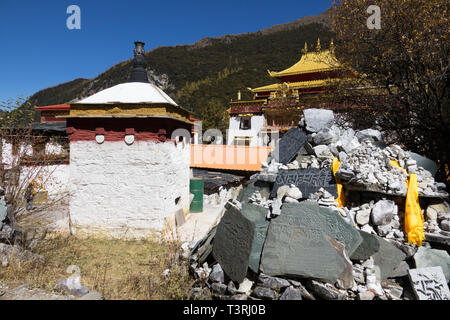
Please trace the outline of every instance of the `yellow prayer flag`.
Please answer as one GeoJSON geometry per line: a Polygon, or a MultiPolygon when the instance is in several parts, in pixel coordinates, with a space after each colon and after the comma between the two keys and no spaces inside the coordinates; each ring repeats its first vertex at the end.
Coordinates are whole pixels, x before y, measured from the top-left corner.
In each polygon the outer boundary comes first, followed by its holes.
{"type": "Polygon", "coordinates": [[[332,167],[333,177],[334,175],[337,185],[337,193],[338,195],[337,200],[339,204],[338,206],[340,207],[344,207],[346,203],[346,200],[342,184],[340,179],[335,177],[335,173],[337,172],[341,164],[340,161],[336,158],[333,159],[332,167]]]}

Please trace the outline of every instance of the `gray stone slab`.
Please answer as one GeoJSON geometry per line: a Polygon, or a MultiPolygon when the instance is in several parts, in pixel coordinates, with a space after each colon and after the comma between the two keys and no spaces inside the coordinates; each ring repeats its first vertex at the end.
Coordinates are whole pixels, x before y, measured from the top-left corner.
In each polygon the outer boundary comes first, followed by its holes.
{"type": "Polygon", "coordinates": [[[259,191],[262,197],[269,198],[271,188],[271,184],[269,182],[261,181],[253,181],[244,187],[239,193],[237,200],[241,202],[242,203],[248,203],[248,199],[254,192],[259,191]]]}
{"type": "Polygon", "coordinates": [[[407,261],[402,261],[399,265],[399,266],[394,269],[392,274],[391,275],[392,278],[394,278],[406,276],[408,275],[409,265],[405,262],[407,261]]]}
{"type": "Polygon", "coordinates": [[[263,273],[260,273],[258,277],[257,285],[269,288],[276,290],[279,290],[290,286],[292,284],[287,280],[282,278],[274,277],[269,276],[263,273]]]}
{"type": "Polygon", "coordinates": [[[242,215],[236,208],[230,207],[224,214],[221,220],[217,226],[217,230],[214,238],[212,252],[213,256],[221,266],[225,273],[234,281],[239,283],[243,281],[247,273],[254,235],[255,224],[242,215]]]}
{"type": "Polygon", "coordinates": [[[438,167],[435,161],[431,160],[420,155],[416,153],[412,152],[408,152],[412,159],[416,160],[417,164],[417,166],[422,167],[426,170],[430,172],[434,177],[438,169],[438,167]]]}
{"type": "Polygon", "coordinates": [[[343,300],[345,299],[345,295],[332,285],[328,283],[322,283],[311,279],[307,281],[307,286],[311,293],[316,297],[326,300],[343,300]]]}
{"type": "Polygon", "coordinates": [[[444,245],[448,247],[447,250],[449,250],[450,248],[450,236],[445,235],[441,233],[429,233],[425,232],[426,241],[429,242],[438,243],[442,245],[444,245]]]}
{"type": "Polygon", "coordinates": [[[269,197],[273,198],[277,196],[277,191],[280,186],[293,184],[299,188],[302,193],[303,198],[308,198],[312,194],[316,192],[321,188],[323,188],[337,198],[337,186],[334,177],[330,168],[316,169],[318,168],[308,168],[310,169],[287,170],[280,170],[275,180],[274,186],[269,197]]]}
{"type": "Polygon", "coordinates": [[[300,290],[296,289],[293,287],[288,287],[283,293],[280,298],[279,300],[302,300],[302,296],[300,290]]]}
{"type": "Polygon", "coordinates": [[[175,216],[176,226],[178,227],[182,226],[185,222],[185,218],[183,209],[180,209],[175,212],[175,216]]]}
{"type": "MultiPolygon", "coordinates": [[[[406,197],[406,193],[396,192],[389,192],[383,189],[378,185],[372,185],[361,183],[349,183],[345,181],[341,181],[345,188],[345,190],[352,191],[367,192],[383,194],[391,196],[406,197]]],[[[441,191],[432,195],[426,195],[419,192],[419,197],[422,198],[436,199],[440,199],[448,197],[448,193],[441,191]]]]}
{"type": "Polygon", "coordinates": [[[378,268],[380,272],[380,276],[382,280],[392,277],[396,277],[401,276],[402,270],[405,266],[401,264],[406,259],[406,254],[396,246],[380,237],[379,236],[360,231],[363,241],[350,257],[353,260],[365,260],[372,256],[375,264],[378,268]]]}
{"type": "Polygon", "coordinates": [[[283,135],[274,151],[271,154],[277,162],[284,164],[288,163],[297,156],[298,151],[302,148],[307,140],[307,135],[300,127],[295,127],[290,129],[283,135]]]}
{"type": "Polygon", "coordinates": [[[285,203],[280,216],[271,220],[263,250],[260,267],[261,271],[270,276],[282,276],[305,277],[323,279],[334,283],[344,270],[346,266],[345,262],[333,246],[326,238],[326,233],[323,231],[327,223],[325,217],[321,215],[317,203],[310,201],[306,201],[299,203],[285,203]]]}
{"type": "Polygon", "coordinates": [[[324,207],[319,207],[319,212],[324,218],[326,223],[323,227],[323,229],[327,235],[345,245],[345,251],[348,257],[352,255],[355,250],[359,247],[363,240],[358,230],[344,220],[337,211],[324,207]]]}
{"type": "Polygon", "coordinates": [[[444,250],[432,249],[420,247],[414,256],[414,260],[415,262],[416,268],[437,267],[440,266],[448,282],[450,281],[450,255],[444,250]]]}
{"type": "Polygon", "coordinates": [[[195,253],[199,254],[198,255],[198,262],[200,265],[204,263],[212,251],[212,243],[214,239],[217,230],[216,226],[212,228],[204,238],[200,240],[192,250],[191,255],[195,253]]]}
{"type": "Polygon", "coordinates": [[[375,235],[373,235],[363,231],[359,231],[360,234],[362,238],[362,242],[350,256],[350,259],[355,260],[365,260],[372,256],[374,254],[379,251],[380,245],[378,240],[375,235]]]}
{"type": "Polygon", "coordinates": [[[276,298],[276,294],[274,290],[268,288],[262,287],[256,286],[258,287],[255,287],[252,293],[253,296],[260,299],[269,300],[273,300],[276,298]]]}
{"type": "Polygon", "coordinates": [[[418,300],[450,300],[450,294],[446,279],[442,271],[442,267],[426,267],[428,268],[409,269],[409,278],[411,282],[413,289],[415,295],[418,300]]]}
{"type": "Polygon", "coordinates": [[[241,213],[249,220],[253,222],[255,225],[254,235],[252,249],[249,260],[249,267],[253,272],[258,273],[259,269],[261,255],[266,237],[268,228],[270,223],[266,218],[268,209],[257,205],[243,203],[241,213]]]}
{"type": "Polygon", "coordinates": [[[395,246],[389,242],[378,236],[375,236],[379,242],[380,246],[379,251],[372,255],[375,266],[378,266],[380,273],[380,277],[382,281],[388,278],[396,275],[395,269],[399,266],[401,262],[405,260],[406,254],[395,246]]]}

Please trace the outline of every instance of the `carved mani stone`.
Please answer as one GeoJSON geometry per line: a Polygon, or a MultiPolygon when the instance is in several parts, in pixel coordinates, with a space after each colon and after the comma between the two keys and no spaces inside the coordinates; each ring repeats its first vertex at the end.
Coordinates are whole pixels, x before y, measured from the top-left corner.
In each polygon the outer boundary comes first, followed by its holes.
{"type": "Polygon", "coordinates": [[[376,236],[363,231],[359,231],[361,236],[363,240],[361,244],[355,250],[350,257],[350,259],[355,260],[365,260],[369,258],[374,254],[379,251],[380,247],[380,244],[376,236]]]}
{"type": "Polygon", "coordinates": [[[325,233],[329,236],[345,245],[345,252],[348,257],[352,255],[355,250],[359,247],[363,240],[358,230],[349,224],[342,218],[338,212],[329,208],[323,207],[319,207],[319,212],[324,218],[326,223],[323,227],[325,233]]]}
{"type": "Polygon", "coordinates": [[[323,279],[327,281],[335,282],[343,272],[346,267],[346,263],[343,259],[337,252],[333,245],[327,240],[325,231],[326,221],[325,217],[319,213],[319,207],[316,202],[309,201],[305,201],[300,203],[285,203],[282,209],[281,215],[271,221],[262,253],[260,269],[264,273],[271,276],[295,276],[323,279]]]}
{"type": "Polygon", "coordinates": [[[303,130],[298,127],[295,127],[288,130],[279,141],[278,145],[272,154],[277,162],[284,164],[286,164],[294,158],[296,157],[297,153],[304,145],[307,140],[307,135],[303,130]]]}
{"type": "Polygon", "coordinates": [[[253,272],[258,273],[260,263],[261,255],[266,237],[268,228],[270,223],[266,218],[268,209],[257,205],[243,203],[241,211],[244,216],[255,224],[254,238],[253,241],[252,251],[250,255],[249,267],[253,272]]]}
{"type": "Polygon", "coordinates": [[[436,267],[432,267],[413,269],[409,269],[409,278],[413,288],[413,290],[418,300],[450,300],[450,294],[446,279],[440,266],[436,267]]]}
{"type": "Polygon", "coordinates": [[[303,198],[308,198],[312,194],[316,192],[321,188],[323,188],[337,198],[337,186],[334,177],[330,168],[323,168],[321,169],[313,168],[308,169],[288,170],[280,170],[277,176],[272,190],[270,196],[272,198],[276,197],[277,191],[280,186],[293,184],[301,190],[303,198]]]}
{"type": "Polygon", "coordinates": [[[225,273],[235,282],[241,283],[246,276],[249,263],[250,254],[252,250],[252,245],[254,237],[255,224],[242,215],[240,211],[231,205],[225,213],[218,225],[213,244],[212,252],[214,257],[221,266],[225,273]]]}
{"type": "Polygon", "coordinates": [[[374,264],[379,267],[381,280],[384,280],[396,274],[395,270],[406,257],[406,254],[391,243],[378,236],[375,236],[380,244],[379,250],[372,256],[374,260],[374,264]]]}

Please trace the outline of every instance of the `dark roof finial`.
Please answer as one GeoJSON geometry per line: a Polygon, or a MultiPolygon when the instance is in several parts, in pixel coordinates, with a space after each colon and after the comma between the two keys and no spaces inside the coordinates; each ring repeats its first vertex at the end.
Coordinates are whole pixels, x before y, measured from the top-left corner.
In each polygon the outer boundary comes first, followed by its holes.
{"type": "Polygon", "coordinates": [[[144,45],[146,44],[143,42],[137,41],[135,42],[134,55],[134,59],[132,63],[132,69],[130,77],[129,82],[142,82],[149,83],[146,68],[146,62],[144,54],[145,54],[144,45]]]}

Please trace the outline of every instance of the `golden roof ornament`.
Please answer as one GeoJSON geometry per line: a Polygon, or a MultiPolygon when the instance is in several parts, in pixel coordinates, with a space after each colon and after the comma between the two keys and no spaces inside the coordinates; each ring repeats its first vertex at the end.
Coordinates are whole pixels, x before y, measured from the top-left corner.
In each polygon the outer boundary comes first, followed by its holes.
{"type": "Polygon", "coordinates": [[[304,49],[301,50],[303,54],[306,54],[308,51],[307,43],[305,41],[304,49]]]}
{"type": "Polygon", "coordinates": [[[316,48],[318,52],[321,51],[320,38],[318,38],[317,43],[317,44],[316,48]]]}

